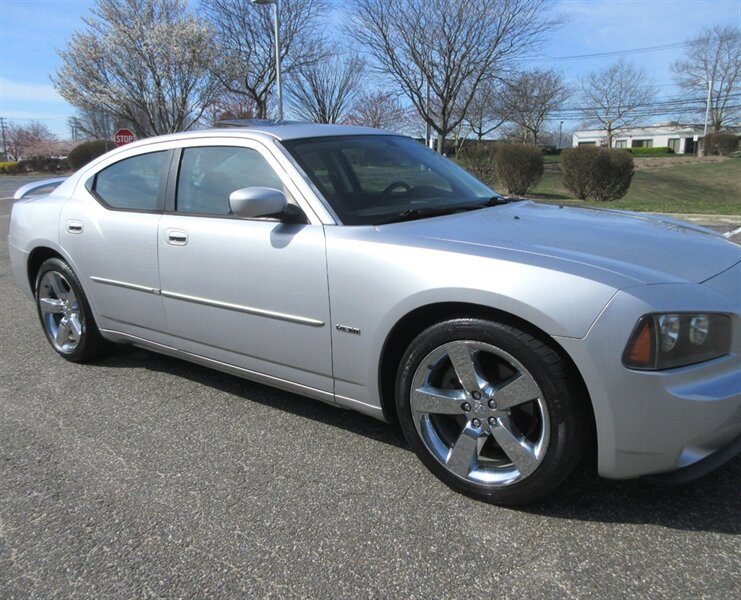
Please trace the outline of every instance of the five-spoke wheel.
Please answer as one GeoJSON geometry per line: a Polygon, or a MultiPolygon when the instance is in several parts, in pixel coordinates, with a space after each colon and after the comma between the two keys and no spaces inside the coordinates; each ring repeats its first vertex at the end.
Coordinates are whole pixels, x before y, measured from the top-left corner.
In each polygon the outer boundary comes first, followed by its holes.
{"type": "Polygon", "coordinates": [[[522,331],[499,323],[474,319],[457,319],[432,326],[415,339],[404,357],[397,381],[397,397],[400,422],[410,445],[430,469],[451,487],[488,501],[514,504],[532,500],[550,491],[572,470],[580,457],[585,437],[576,389],[569,381],[564,364],[553,350],[522,331]]]}
{"type": "Polygon", "coordinates": [[[46,336],[55,351],[68,360],[78,362],[90,359],[99,354],[105,347],[105,343],[96,326],[84,293],[78,279],[67,263],[57,258],[50,258],[42,264],[37,274],[35,291],[39,316],[46,336]]]}
{"type": "Polygon", "coordinates": [[[59,271],[50,270],[45,272],[39,280],[37,298],[42,322],[52,344],[57,351],[64,353],[73,352],[79,344],[82,334],[82,320],[79,301],[69,283],[59,271]]]}

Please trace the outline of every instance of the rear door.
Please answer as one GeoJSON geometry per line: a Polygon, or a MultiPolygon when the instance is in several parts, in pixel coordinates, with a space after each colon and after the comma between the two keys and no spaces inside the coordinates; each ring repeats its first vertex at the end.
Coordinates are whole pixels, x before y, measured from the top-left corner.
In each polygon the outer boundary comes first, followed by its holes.
{"type": "Polygon", "coordinates": [[[164,205],[165,184],[171,153],[167,149],[134,155],[112,162],[87,179],[72,198],[63,205],[60,222],[60,244],[74,260],[73,267],[81,280],[95,311],[100,328],[122,332],[152,340],[165,330],[164,312],[159,291],[157,232],[164,205]]]}

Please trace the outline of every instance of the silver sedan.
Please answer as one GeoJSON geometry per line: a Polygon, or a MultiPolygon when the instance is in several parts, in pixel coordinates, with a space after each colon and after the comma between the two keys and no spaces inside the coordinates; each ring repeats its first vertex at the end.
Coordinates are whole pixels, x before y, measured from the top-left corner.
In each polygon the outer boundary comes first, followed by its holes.
{"type": "Polygon", "coordinates": [[[506,200],[456,166],[411,139],[381,131],[353,127],[285,124],[193,132],[142,140],[109,153],[87,165],[46,196],[23,199],[31,188],[19,190],[10,223],[10,257],[18,284],[36,303],[43,330],[56,353],[73,362],[93,359],[115,342],[134,344],[400,424],[410,446],[429,469],[451,488],[486,501],[505,504],[527,503],[551,492],[591,453],[604,477],[685,481],[701,475],[741,452],[741,248],[708,231],[668,219],[604,210],[555,207],[506,200]]]}

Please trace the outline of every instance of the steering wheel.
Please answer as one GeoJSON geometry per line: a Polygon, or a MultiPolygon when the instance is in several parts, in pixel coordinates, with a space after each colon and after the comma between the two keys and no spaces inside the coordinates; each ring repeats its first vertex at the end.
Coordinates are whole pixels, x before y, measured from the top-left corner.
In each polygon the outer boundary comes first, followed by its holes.
{"type": "Polygon", "coordinates": [[[404,192],[408,192],[412,189],[410,185],[403,181],[395,181],[388,186],[383,190],[381,194],[381,198],[385,198],[389,196],[392,191],[398,188],[404,188],[404,192]]]}

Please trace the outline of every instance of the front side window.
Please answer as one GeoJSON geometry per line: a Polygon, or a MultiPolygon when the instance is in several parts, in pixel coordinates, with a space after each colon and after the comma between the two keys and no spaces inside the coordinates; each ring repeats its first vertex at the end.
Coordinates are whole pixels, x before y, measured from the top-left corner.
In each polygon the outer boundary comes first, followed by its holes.
{"type": "Polygon", "coordinates": [[[159,206],[160,190],[162,170],[168,157],[167,151],[160,151],[151,153],[139,155],[119,161],[97,173],[92,182],[92,191],[103,203],[112,208],[127,210],[157,210],[159,206]]]}
{"type": "Polygon", "coordinates": [[[265,187],[285,191],[280,178],[258,151],[249,148],[210,146],[206,147],[184,148],[182,155],[178,179],[176,208],[177,212],[217,215],[230,215],[229,197],[231,193],[242,188],[255,187],[265,187]]]}
{"type": "Polygon", "coordinates": [[[282,143],[301,166],[345,224],[372,224],[385,222],[397,215],[404,218],[410,215],[424,215],[480,206],[497,196],[495,192],[449,160],[431,151],[412,139],[399,136],[361,135],[290,140],[282,143]]]}

